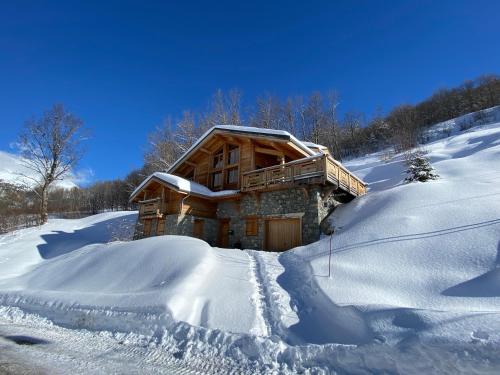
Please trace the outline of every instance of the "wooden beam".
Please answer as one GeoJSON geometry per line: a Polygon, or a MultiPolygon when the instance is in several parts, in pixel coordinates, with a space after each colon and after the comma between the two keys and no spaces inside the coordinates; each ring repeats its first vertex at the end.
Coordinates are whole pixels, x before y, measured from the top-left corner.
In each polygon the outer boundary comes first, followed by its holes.
{"type": "Polygon", "coordinates": [[[274,148],[280,151],[286,156],[288,156],[291,160],[295,160],[297,158],[297,154],[296,154],[291,150],[286,147],[284,143],[280,144],[278,144],[274,142],[271,143],[274,148]]]}
{"type": "Polygon", "coordinates": [[[300,154],[306,156],[310,156],[309,154],[291,142],[288,142],[287,145],[292,148],[300,154]]]}
{"type": "Polygon", "coordinates": [[[191,162],[187,160],[185,161],[184,162],[184,163],[192,167],[196,167],[198,165],[195,163],[191,162]]]}
{"type": "Polygon", "coordinates": [[[255,152],[272,155],[283,157],[284,155],[285,154],[281,151],[280,151],[273,149],[266,148],[260,147],[255,147],[255,152]]]}

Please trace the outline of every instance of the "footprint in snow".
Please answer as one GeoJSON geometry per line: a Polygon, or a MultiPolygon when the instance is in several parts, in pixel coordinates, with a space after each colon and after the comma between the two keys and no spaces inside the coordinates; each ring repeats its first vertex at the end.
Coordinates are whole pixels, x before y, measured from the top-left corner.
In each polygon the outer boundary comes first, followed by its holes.
{"type": "Polygon", "coordinates": [[[471,336],[472,342],[476,343],[481,342],[485,342],[489,340],[489,335],[487,332],[480,330],[476,330],[471,333],[471,336]]]}

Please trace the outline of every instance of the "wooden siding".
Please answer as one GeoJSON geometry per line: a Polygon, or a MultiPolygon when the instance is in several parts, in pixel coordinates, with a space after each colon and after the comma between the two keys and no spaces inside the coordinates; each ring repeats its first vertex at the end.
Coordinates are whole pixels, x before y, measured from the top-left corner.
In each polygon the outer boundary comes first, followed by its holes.
{"type": "Polygon", "coordinates": [[[299,151],[290,142],[266,139],[264,136],[257,136],[216,133],[207,139],[181,164],[171,172],[182,177],[192,179],[196,182],[213,190],[241,189],[241,182],[243,173],[254,170],[259,167],[265,167],[280,164],[282,160],[290,161],[304,157],[303,151],[299,151]],[[239,147],[239,159],[237,163],[230,165],[228,163],[228,148],[230,145],[239,147]],[[219,149],[223,149],[223,158],[224,162],[222,167],[218,168],[213,168],[213,162],[215,154],[219,149]],[[229,170],[238,168],[238,174],[237,183],[231,184],[227,182],[229,170]],[[222,186],[217,187],[213,186],[211,175],[217,172],[222,172],[222,186]]]}
{"type": "Polygon", "coordinates": [[[187,214],[201,217],[214,218],[216,215],[217,203],[209,201],[208,200],[192,196],[188,196],[184,201],[182,205],[183,207],[183,214],[187,214]]]}

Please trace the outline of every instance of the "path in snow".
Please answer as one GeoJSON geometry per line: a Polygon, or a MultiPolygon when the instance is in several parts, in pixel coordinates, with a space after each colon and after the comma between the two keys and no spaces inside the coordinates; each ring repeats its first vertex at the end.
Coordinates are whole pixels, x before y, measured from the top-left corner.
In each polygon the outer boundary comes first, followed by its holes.
{"type": "Polygon", "coordinates": [[[249,259],[249,271],[250,281],[254,287],[254,292],[252,296],[252,304],[254,305],[256,314],[255,325],[254,329],[251,330],[251,333],[256,334],[260,333],[264,336],[270,336],[272,331],[272,325],[269,309],[270,306],[267,300],[260,266],[257,260],[257,255],[250,251],[245,251],[249,259]]]}
{"type": "Polygon", "coordinates": [[[288,327],[298,322],[297,314],[292,309],[288,292],[281,287],[276,281],[277,277],[285,272],[284,267],[279,263],[277,254],[267,252],[252,250],[245,250],[251,261],[251,267],[255,275],[262,313],[268,329],[269,336],[276,336],[286,342],[289,333],[288,327]]]}

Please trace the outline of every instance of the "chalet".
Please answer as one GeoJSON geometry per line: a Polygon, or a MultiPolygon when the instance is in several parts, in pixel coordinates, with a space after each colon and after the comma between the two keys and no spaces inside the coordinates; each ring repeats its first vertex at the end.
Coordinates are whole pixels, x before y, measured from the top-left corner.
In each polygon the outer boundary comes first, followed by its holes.
{"type": "Polygon", "coordinates": [[[280,251],[319,240],[321,222],[331,211],[334,206],[366,193],[366,184],[331,157],[328,150],[323,146],[299,140],[286,131],[227,125],[212,127],[165,172],[157,172],[146,178],[133,192],[130,199],[138,204],[139,214],[134,238],[171,234],[199,237],[214,246],[261,249],[280,251]]]}

